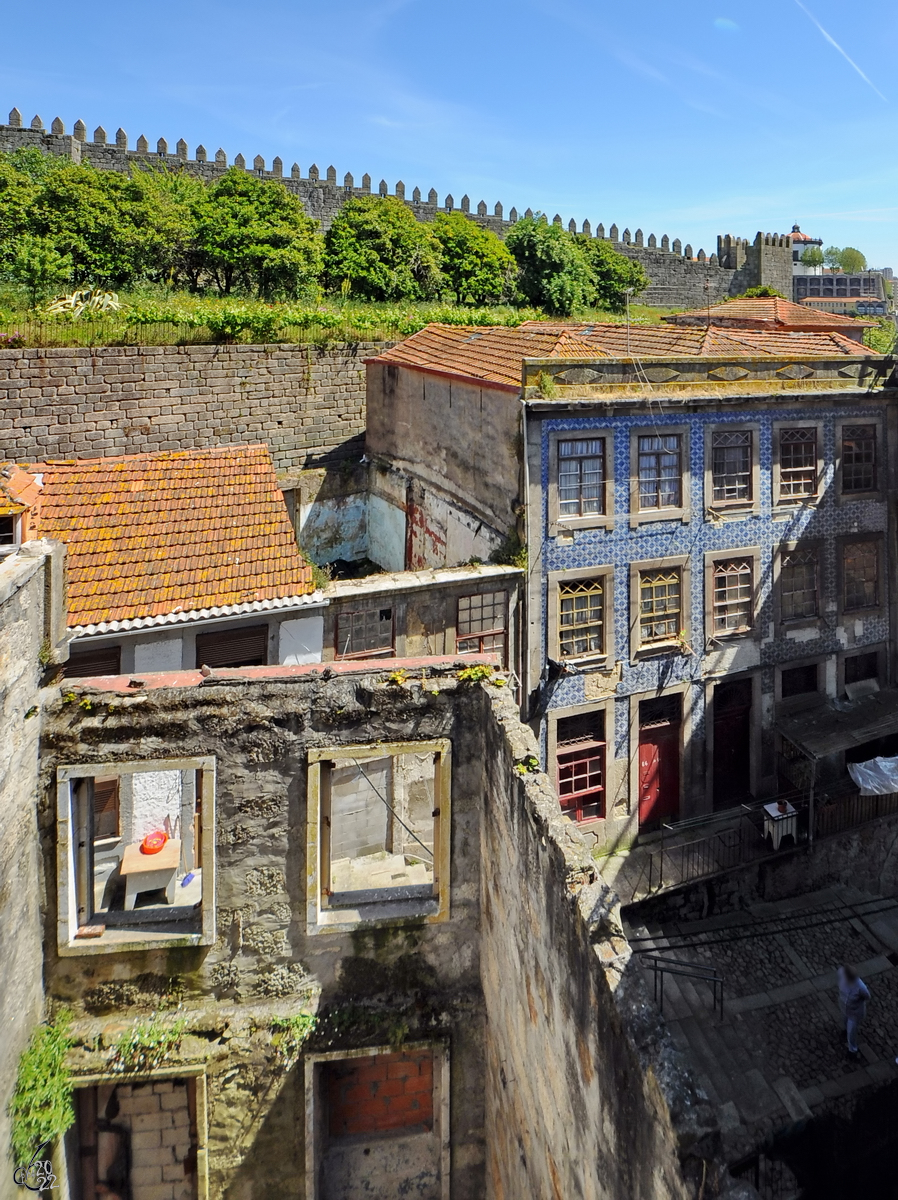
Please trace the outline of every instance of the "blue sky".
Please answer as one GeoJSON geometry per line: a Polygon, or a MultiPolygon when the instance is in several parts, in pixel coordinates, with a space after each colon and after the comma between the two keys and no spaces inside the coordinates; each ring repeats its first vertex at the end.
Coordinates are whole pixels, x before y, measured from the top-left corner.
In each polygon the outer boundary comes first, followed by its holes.
{"type": "Polygon", "coordinates": [[[254,0],[254,4],[229,0],[157,0],[153,5],[87,0],[77,7],[48,0],[37,10],[11,4],[4,15],[3,112],[17,104],[24,115],[104,126],[111,137],[121,124],[133,143],[139,134],[226,152],[311,164],[395,182],[479,200],[554,214],[678,237],[710,252],[720,231],[752,237],[757,230],[788,232],[794,222],[828,244],[858,246],[873,265],[898,265],[898,161],[894,153],[898,91],[894,68],[898,43],[898,7],[893,0],[694,0],[625,4],[604,0],[483,0],[478,4],[437,4],[430,0],[254,0]]]}

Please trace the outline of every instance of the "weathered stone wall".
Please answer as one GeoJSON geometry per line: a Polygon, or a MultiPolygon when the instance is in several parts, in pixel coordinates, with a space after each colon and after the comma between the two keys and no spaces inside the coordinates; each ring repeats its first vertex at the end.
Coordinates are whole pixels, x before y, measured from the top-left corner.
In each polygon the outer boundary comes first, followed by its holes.
{"type": "Polygon", "coordinates": [[[43,895],[36,803],[38,787],[38,752],[41,723],[41,658],[57,657],[57,643],[62,633],[53,616],[54,590],[52,577],[54,557],[61,563],[64,549],[56,543],[34,542],[24,551],[0,560],[0,964],[0,1136],[0,1173],[4,1189],[9,1186],[15,1164],[8,1161],[10,1136],[9,1103],[15,1083],[18,1059],[43,1011],[41,910],[43,895]]]}
{"type": "Polygon", "coordinates": [[[277,470],[284,474],[361,457],[365,424],[365,356],[380,352],[387,343],[361,343],[320,348],[309,345],[228,345],[30,349],[0,350],[0,460],[32,461],[197,448],[223,444],[268,442],[277,470]]]}
{"type": "Polygon", "coordinates": [[[479,983],[479,825],[482,800],[480,692],[460,689],[453,677],[407,687],[390,686],[385,673],[363,669],[325,681],[318,671],[291,680],[151,690],[135,697],[89,691],[72,681],[73,692],[88,705],[57,699],[46,728],[43,779],[44,889],[47,895],[46,986],[51,999],[69,1004],[77,1017],[77,1070],[108,1074],[109,1048],[129,1022],[180,1000],[190,1032],[168,1066],[204,1067],[208,1076],[210,1197],[295,1198],[305,1167],[303,1067],[286,1071],[278,1062],[270,1028],[273,1018],[315,1008],[322,1021],[308,1049],[327,1052],[400,1040],[451,1042],[451,1134],[454,1156],[452,1200],[478,1200],[483,1194],[483,1007],[479,983]],[[211,754],[217,761],[217,941],[212,948],[179,948],[61,958],[55,953],[56,887],[54,776],[59,762],[102,762],[211,754]],[[411,918],[353,933],[306,933],[306,814],[307,752],[313,747],[449,737],[459,749],[452,763],[452,835],[451,920],[432,924],[411,918]]]}
{"type": "Polygon", "coordinates": [[[502,723],[486,722],[484,761],[487,800],[482,828],[483,842],[481,976],[487,1015],[486,1062],[486,1133],[489,1194],[499,1200],[527,1197],[593,1200],[665,1200],[687,1196],[678,1158],[709,1116],[652,1018],[618,922],[615,897],[594,872],[594,863],[574,826],[564,819],[545,775],[520,775],[514,763],[538,751],[531,733],[516,722],[506,699],[494,702],[502,723]]]}

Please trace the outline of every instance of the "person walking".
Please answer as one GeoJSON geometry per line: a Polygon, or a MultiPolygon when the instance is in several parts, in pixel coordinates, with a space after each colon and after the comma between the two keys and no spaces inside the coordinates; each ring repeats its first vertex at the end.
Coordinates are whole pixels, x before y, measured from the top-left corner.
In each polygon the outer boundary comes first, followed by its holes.
{"type": "Polygon", "coordinates": [[[857,1035],[859,1026],[866,1015],[866,1006],[870,996],[869,990],[853,968],[847,965],[843,965],[838,968],[839,1001],[845,1024],[848,1053],[854,1057],[858,1056],[857,1035]]]}

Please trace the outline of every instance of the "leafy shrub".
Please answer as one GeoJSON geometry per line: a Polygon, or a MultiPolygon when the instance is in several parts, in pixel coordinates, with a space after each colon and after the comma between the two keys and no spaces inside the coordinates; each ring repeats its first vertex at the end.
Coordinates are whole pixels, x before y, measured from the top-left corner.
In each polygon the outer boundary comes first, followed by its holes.
{"type": "Polygon", "coordinates": [[[38,1026],[20,1058],[15,1089],[10,1106],[12,1125],[12,1146],[17,1163],[26,1164],[42,1144],[62,1136],[74,1122],[71,1076],[66,1065],[66,1057],[73,1043],[70,1033],[71,1013],[63,1009],[52,1022],[38,1026]]]}

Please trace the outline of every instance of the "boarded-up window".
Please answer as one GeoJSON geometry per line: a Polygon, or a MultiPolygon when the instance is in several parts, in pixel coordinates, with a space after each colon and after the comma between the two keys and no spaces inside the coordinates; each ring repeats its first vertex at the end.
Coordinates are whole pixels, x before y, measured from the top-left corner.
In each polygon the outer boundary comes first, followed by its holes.
{"type": "Polygon", "coordinates": [[[119,646],[109,646],[91,650],[72,651],[69,659],[64,668],[64,676],[71,678],[79,678],[117,675],[121,673],[121,650],[119,646]]]}
{"type": "Polygon", "coordinates": [[[433,1094],[434,1086],[433,1053],[426,1051],[422,1053],[398,1053],[343,1060],[325,1064],[323,1068],[323,1089],[328,1109],[328,1133],[331,1138],[415,1129],[430,1130],[433,1126],[434,1113],[433,1094]]]}
{"type": "Polygon", "coordinates": [[[196,668],[204,666],[212,668],[266,665],[268,660],[268,628],[266,624],[248,627],[224,630],[196,635],[196,668]]]}

